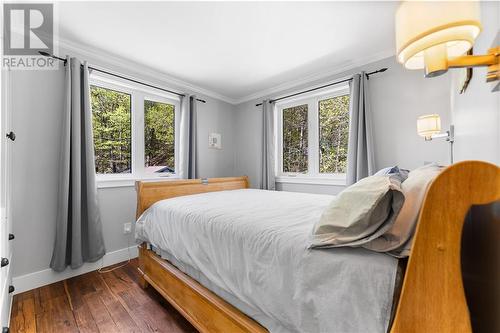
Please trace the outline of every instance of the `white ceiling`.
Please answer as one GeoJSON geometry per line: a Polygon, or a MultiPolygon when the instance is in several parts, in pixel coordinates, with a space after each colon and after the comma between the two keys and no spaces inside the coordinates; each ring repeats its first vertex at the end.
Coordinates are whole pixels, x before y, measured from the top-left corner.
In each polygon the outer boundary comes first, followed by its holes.
{"type": "Polygon", "coordinates": [[[156,69],[161,72],[227,97],[231,101],[241,101],[258,96],[261,92],[279,85],[327,73],[383,55],[387,56],[394,53],[394,14],[397,2],[91,2],[59,2],[59,33],[62,39],[108,52],[156,69]]]}

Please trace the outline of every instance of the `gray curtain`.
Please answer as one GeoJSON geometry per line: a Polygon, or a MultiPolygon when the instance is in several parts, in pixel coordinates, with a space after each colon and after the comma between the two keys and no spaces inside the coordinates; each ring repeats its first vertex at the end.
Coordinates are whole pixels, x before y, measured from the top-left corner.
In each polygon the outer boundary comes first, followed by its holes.
{"type": "Polygon", "coordinates": [[[375,171],[373,140],[373,130],[369,98],[368,85],[368,79],[364,71],[359,74],[354,75],[350,83],[350,111],[349,134],[347,165],[347,185],[350,185],[365,177],[372,175],[375,171]]]}
{"type": "Polygon", "coordinates": [[[56,222],[56,235],[53,253],[50,266],[54,271],[62,271],[68,266],[74,269],[82,266],[84,262],[93,262],[103,257],[105,250],[100,217],[98,206],[95,175],[94,149],[93,142],[91,106],[90,101],[89,70],[86,62],[82,65],[78,59],[68,57],[65,67],[65,95],[62,128],[61,148],[60,152],[58,206],[56,222]]]}
{"type": "Polygon", "coordinates": [[[198,178],[198,162],[197,133],[197,105],[196,96],[187,96],[182,98],[181,105],[180,138],[180,153],[179,174],[181,178],[193,179],[198,178]]]}
{"type": "Polygon", "coordinates": [[[263,134],[262,148],[261,177],[261,189],[270,190],[275,190],[275,135],[274,131],[275,127],[275,120],[274,111],[275,107],[274,103],[270,103],[269,100],[264,100],[262,104],[263,134]]]}

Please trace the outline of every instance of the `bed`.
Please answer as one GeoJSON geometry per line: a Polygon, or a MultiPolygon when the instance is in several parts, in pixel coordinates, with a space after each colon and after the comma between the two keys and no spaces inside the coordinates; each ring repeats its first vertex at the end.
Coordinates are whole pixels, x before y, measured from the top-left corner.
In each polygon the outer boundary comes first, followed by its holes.
{"type": "Polygon", "coordinates": [[[390,256],[358,248],[343,248],[324,250],[309,250],[308,245],[309,227],[330,200],[331,196],[251,190],[246,177],[241,177],[163,182],[138,182],[137,235],[142,242],[139,258],[143,286],[152,285],[201,332],[351,332],[472,331],[460,275],[460,235],[464,216],[471,205],[491,202],[499,199],[500,174],[496,165],[469,161],[456,164],[442,172],[428,190],[421,213],[399,300],[394,300],[398,261],[390,256]],[[455,202],[454,210],[443,209],[445,202],[455,202]],[[394,304],[395,316],[391,326],[391,308],[394,304]],[[154,223],[160,220],[169,223],[154,223]]]}

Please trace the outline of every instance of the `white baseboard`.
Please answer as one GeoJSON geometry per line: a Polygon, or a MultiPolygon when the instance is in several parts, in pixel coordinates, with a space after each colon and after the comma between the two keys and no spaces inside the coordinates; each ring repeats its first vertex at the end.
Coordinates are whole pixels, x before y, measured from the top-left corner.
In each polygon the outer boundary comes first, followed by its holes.
{"type": "Polygon", "coordinates": [[[15,287],[15,294],[21,293],[27,291],[56,282],[76,276],[107,266],[128,260],[130,252],[130,258],[136,258],[138,255],[138,249],[137,245],[104,254],[104,258],[93,263],[85,263],[82,267],[73,270],[69,268],[62,272],[55,272],[51,268],[15,277],[13,277],[13,284],[15,287]]]}

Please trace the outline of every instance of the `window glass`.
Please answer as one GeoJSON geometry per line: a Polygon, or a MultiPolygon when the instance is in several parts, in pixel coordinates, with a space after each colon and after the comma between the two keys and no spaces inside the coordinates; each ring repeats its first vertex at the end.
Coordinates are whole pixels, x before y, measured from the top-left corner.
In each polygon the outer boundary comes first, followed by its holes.
{"type": "Polygon", "coordinates": [[[302,173],[307,172],[308,168],[308,105],[306,104],[283,109],[283,143],[282,147],[283,153],[283,172],[302,173]]]}
{"type": "Polygon", "coordinates": [[[319,169],[320,173],[346,173],[347,159],[347,153],[349,129],[349,95],[344,95],[318,101],[319,123],[319,152],[320,158],[319,169]]]}
{"type": "Polygon", "coordinates": [[[131,150],[131,96],[125,93],[96,86],[91,86],[91,93],[92,115],[95,156],[95,165],[96,173],[101,174],[126,173],[131,173],[131,165],[132,161],[131,150]]]}
{"type": "Polygon", "coordinates": [[[165,173],[175,173],[175,106],[170,104],[157,102],[148,100],[144,100],[144,112],[145,126],[144,130],[145,140],[145,164],[146,172],[165,173]]]}

